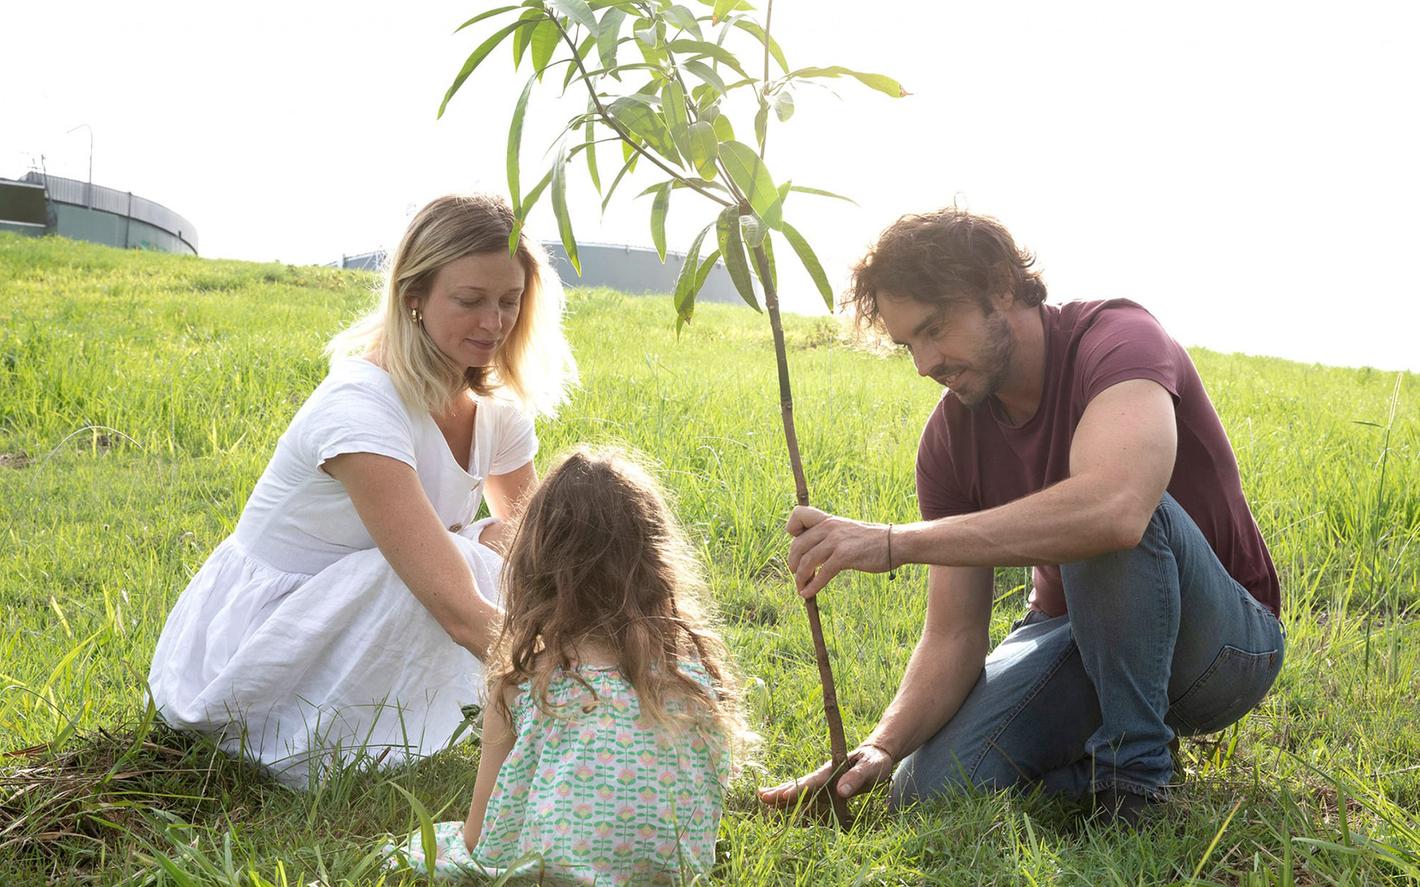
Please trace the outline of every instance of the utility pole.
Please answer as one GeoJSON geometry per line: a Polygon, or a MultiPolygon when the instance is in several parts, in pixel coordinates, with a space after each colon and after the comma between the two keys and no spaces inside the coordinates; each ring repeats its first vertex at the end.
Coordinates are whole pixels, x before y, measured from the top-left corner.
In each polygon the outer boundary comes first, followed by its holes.
{"type": "Polygon", "coordinates": [[[92,127],[86,123],[82,123],[67,131],[66,134],[70,134],[81,128],[87,129],[89,134],[89,153],[88,176],[86,188],[86,204],[89,209],[93,209],[92,192],[92,173],[93,145],[94,137],[92,127]]]}

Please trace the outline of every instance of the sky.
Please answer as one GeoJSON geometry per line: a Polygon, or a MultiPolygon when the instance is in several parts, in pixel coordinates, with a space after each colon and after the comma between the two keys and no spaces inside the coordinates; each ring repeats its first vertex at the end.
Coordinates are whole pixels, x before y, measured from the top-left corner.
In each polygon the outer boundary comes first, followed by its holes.
{"type": "MultiPolygon", "coordinates": [[[[1420,288],[1413,266],[1420,235],[1420,116],[1414,112],[1420,4],[1203,1],[1186,5],[1130,2],[950,2],[778,0],[771,26],[793,67],[837,65],[893,75],[913,94],[896,100],[846,81],[796,92],[796,114],[770,131],[767,160],[774,178],[852,195],[857,205],[794,195],[785,214],[815,247],[836,291],[846,288],[850,266],[898,215],[952,204],[997,217],[1036,255],[1053,301],[1123,297],[1142,303],[1184,344],[1330,364],[1420,371],[1420,288]]],[[[9,21],[0,74],[7,86],[0,121],[0,176],[17,177],[41,163],[50,173],[85,179],[91,156],[94,182],[157,200],[195,223],[203,256],[314,264],[392,244],[419,205],[447,191],[506,191],[506,125],[527,70],[515,75],[505,47],[488,59],[436,120],[438,104],[465,57],[493,27],[453,28],[491,3],[435,0],[407,4],[252,0],[236,7],[157,0],[136,5],[47,0],[9,21]]],[[[625,183],[606,215],[580,169],[568,191],[579,240],[649,245],[649,199],[631,200],[652,178],[625,183]]],[[[536,181],[552,159],[543,152],[585,98],[561,99],[551,80],[533,94],[524,140],[524,181],[536,181]]],[[[714,213],[705,201],[679,193],[668,217],[669,246],[681,250],[714,213]]],[[[824,311],[806,275],[785,270],[780,284],[786,308],[824,311]]],[[[558,237],[550,210],[535,210],[529,230],[546,240],[558,237]]],[[[606,149],[603,169],[620,154],[606,149]]]]}

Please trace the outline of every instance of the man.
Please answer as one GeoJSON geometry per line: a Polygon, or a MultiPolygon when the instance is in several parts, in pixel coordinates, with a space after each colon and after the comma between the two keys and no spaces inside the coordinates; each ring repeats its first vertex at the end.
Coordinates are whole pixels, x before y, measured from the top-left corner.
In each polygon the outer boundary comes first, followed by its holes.
{"type": "MultiPolygon", "coordinates": [[[[1050,305],[1032,259],[994,219],[949,209],[898,220],[854,270],[851,297],[860,326],[879,328],[910,353],[918,372],[948,389],[921,434],[915,473],[922,522],[900,526],[862,523],[801,506],[790,515],[790,564],[801,596],[812,597],[843,569],[880,573],[908,563],[930,564],[926,624],[894,699],[877,726],[853,753],[837,788],[847,798],[891,777],[894,808],[965,786],[992,789],[1033,786],[1093,800],[1104,816],[1136,823],[1163,794],[1173,770],[1172,738],[1222,729],[1262,701],[1280,669],[1284,650],[1277,574],[1241,490],[1235,456],[1189,356],[1142,307],[1125,300],[1050,305]],[[1034,566],[1028,613],[988,657],[993,567],[1034,566]]],[[[807,777],[759,792],[764,803],[785,807],[828,783],[827,764],[807,777]]]]}

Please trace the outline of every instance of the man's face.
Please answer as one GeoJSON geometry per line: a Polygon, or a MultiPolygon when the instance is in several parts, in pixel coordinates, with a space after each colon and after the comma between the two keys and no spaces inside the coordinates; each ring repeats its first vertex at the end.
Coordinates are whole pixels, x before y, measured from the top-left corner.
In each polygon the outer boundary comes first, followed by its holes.
{"type": "Polygon", "coordinates": [[[998,308],[988,313],[973,299],[946,306],[933,305],[888,293],[878,293],[878,306],[880,317],[891,339],[908,350],[920,375],[929,377],[946,387],[968,408],[975,408],[997,392],[1007,376],[1014,351],[1014,336],[1004,311],[998,308]]]}

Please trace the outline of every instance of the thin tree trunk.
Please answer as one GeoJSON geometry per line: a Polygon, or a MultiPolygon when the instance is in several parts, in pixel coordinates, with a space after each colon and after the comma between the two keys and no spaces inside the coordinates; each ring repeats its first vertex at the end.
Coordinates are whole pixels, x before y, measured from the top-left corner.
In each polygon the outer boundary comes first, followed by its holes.
{"type": "MultiPolygon", "coordinates": [[[[832,773],[825,790],[831,803],[835,818],[840,827],[846,827],[850,823],[847,802],[837,793],[837,785],[847,759],[846,741],[837,701],[834,681],[820,619],[817,598],[804,600],[823,692],[824,709],[830,737],[832,773]]],[[[809,506],[809,496],[799,451],[793,415],[793,404],[784,337],[776,288],[769,272],[768,258],[761,245],[752,250],[765,296],[775,347],[784,431],[799,505],[809,506]]]]}

